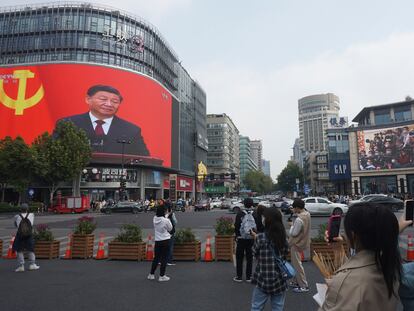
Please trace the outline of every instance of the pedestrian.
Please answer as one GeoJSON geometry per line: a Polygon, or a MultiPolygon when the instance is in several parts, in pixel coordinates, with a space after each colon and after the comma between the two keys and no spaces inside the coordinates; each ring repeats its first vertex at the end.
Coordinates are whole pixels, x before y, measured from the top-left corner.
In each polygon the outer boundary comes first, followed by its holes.
{"type": "Polygon", "coordinates": [[[168,255],[167,260],[167,265],[169,266],[173,266],[176,264],[174,263],[173,262],[173,251],[174,247],[175,237],[176,226],[178,222],[175,214],[171,206],[171,204],[168,204],[167,209],[169,215],[168,218],[171,222],[172,226],[172,228],[169,232],[171,236],[169,243],[168,255]]]}
{"type": "Polygon", "coordinates": [[[14,217],[14,224],[17,229],[18,227],[12,249],[17,253],[18,268],[14,272],[25,272],[25,265],[24,252],[28,253],[29,266],[29,270],[37,270],[40,268],[35,262],[36,260],[34,252],[33,223],[34,225],[34,214],[29,212],[29,207],[27,203],[21,204],[20,213],[14,217]]]}
{"type": "Polygon", "coordinates": [[[260,202],[256,209],[253,213],[256,223],[256,232],[259,233],[263,233],[264,231],[264,212],[266,208],[266,207],[262,205],[261,206],[260,202]]]}
{"type": "Polygon", "coordinates": [[[268,299],[270,298],[271,302],[272,311],[282,311],[284,306],[285,294],[288,287],[286,281],[282,278],[280,269],[276,261],[275,256],[281,256],[284,260],[288,252],[288,245],[286,237],[286,232],[283,224],[282,215],[278,209],[271,208],[264,211],[264,232],[259,234],[253,233],[255,240],[253,248],[253,254],[257,261],[256,268],[252,278],[252,284],[256,285],[253,291],[251,311],[259,311],[263,310],[268,299]]]}
{"type": "Polygon", "coordinates": [[[301,259],[301,254],[310,249],[310,238],[311,220],[310,213],[305,208],[305,202],[297,197],[292,204],[293,210],[297,216],[293,223],[289,222],[291,226],[289,232],[289,244],[291,252],[291,262],[296,271],[295,280],[289,284],[293,289],[294,292],[299,293],[308,292],[309,288],[305,273],[301,259]]]}
{"type": "Polygon", "coordinates": [[[253,202],[252,198],[245,198],[243,203],[244,205],[243,209],[238,212],[236,216],[235,223],[236,247],[236,271],[237,275],[232,279],[236,282],[243,282],[242,274],[243,276],[243,265],[244,257],[246,257],[246,282],[251,282],[252,266],[253,257],[252,250],[253,245],[254,241],[252,233],[253,231],[256,232],[256,222],[253,216],[253,202]]]}
{"type": "Polygon", "coordinates": [[[168,255],[169,243],[171,236],[169,232],[173,229],[171,221],[168,218],[169,214],[166,213],[165,206],[159,205],[156,209],[156,214],[153,219],[154,228],[155,232],[155,255],[152,264],[150,273],[147,278],[150,280],[154,280],[155,276],[154,274],[159,263],[161,263],[160,270],[160,275],[157,281],[168,281],[171,279],[166,274],[165,276],[167,260],[168,255]]]}
{"type": "MultiPolygon", "coordinates": [[[[345,264],[340,267],[329,283],[325,301],[319,311],[332,311],[373,310],[392,311],[397,310],[398,302],[398,286],[401,282],[402,267],[398,241],[399,232],[404,230],[412,221],[400,221],[400,225],[391,210],[385,206],[368,202],[352,204],[349,209],[344,221],[345,232],[350,246],[355,253],[345,264]]],[[[334,241],[343,241],[340,236],[334,241]]]]}

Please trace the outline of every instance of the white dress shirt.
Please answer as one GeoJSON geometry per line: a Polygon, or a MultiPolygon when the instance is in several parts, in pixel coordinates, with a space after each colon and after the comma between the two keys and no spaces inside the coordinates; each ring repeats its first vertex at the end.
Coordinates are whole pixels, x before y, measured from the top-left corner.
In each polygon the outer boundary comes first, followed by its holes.
{"type": "MultiPolygon", "coordinates": [[[[102,124],[103,132],[104,130],[104,132],[106,136],[108,132],[113,119],[113,117],[112,117],[101,120],[104,121],[106,123],[102,124]]],[[[91,112],[89,112],[90,120],[91,118],[92,125],[95,131],[95,129],[97,125],[96,121],[101,119],[96,118],[91,112]]]]}

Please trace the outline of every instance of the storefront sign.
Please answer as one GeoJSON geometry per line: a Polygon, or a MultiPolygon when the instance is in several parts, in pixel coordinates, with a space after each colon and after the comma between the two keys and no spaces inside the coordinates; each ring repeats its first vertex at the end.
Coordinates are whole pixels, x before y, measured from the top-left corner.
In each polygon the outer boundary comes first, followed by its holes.
{"type": "Polygon", "coordinates": [[[176,194],[177,186],[177,175],[175,174],[170,174],[169,181],[170,186],[169,195],[170,200],[174,202],[177,198],[176,194]]]}
{"type": "Polygon", "coordinates": [[[222,186],[206,186],[205,188],[205,192],[208,193],[227,193],[228,191],[228,187],[222,186]]]}
{"type": "Polygon", "coordinates": [[[179,191],[183,191],[192,192],[193,188],[193,179],[188,177],[181,176],[177,176],[177,190],[179,191]]]}
{"type": "Polygon", "coordinates": [[[343,180],[347,180],[351,179],[350,161],[348,160],[333,160],[335,161],[330,161],[329,166],[329,177],[331,181],[343,180]]]}

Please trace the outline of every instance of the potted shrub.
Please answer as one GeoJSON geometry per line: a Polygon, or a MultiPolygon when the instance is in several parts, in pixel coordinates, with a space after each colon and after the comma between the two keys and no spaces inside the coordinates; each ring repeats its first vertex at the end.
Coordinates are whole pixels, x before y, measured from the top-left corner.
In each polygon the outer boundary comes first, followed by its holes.
{"type": "Polygon", "coordinates": [[[190,228],[185,229],[178,229],[175,234],[175,243],[174,247],[173,256],[174,260],[192,260],[196,261],[200,260],[201,254],[201,242],[197,240],[194,234],[190,228]]]}
{"type": "Polygon", "coordinates": [[[215,227],[216,234],[215,239],[215,256],[216,260],[226,260],[233,261],[233,255],[235,246],[234,233],[235,230],[233,220],[231,217],[223,217],[218,218],[215,227]]]}
{"type": "Polygon", "coordinates": [[[96,224],[93,217],[85,216],[78,219],[78,222],[74,230],[72,241],[72,258],[80,258],[84,259],[89,258],[93,256],[94,237],[93,233],[96,228],[96,224]]]}
{"type": "Polygon", "coordinates": [[[137,225],[133,224],[126,224],[122,226],[118,235],[115,239],[108,244],[109,253],[108,255],[109,259],[128,260],[143,260],[145,257],[145,242],[142,241],[142,232],[141,228],[137,225]]]}
{"type": "Polygon", "coordinates": [[[34,227],[33,235],[35,242],[35,252],[36,258],[45,259],[53,259],[59,257],[59,252],[60,242],[54,239],[53,235],[49,227],[45,224],[40,224],[34,227]]]}

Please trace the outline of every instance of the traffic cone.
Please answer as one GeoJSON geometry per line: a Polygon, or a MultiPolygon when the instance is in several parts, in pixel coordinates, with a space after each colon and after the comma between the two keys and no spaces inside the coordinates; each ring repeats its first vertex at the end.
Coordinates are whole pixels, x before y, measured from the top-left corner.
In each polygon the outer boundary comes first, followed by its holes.
{"type": "Polygon", "coordinates": [[[211,238],[209,233],[208,235],[206,245],[204,259],[205,262],[209,262],[213,261],[213,258],[211,248],[211,238]]]}
{"type": "Polygon", "coordinates": [[[99,241],[97,253],[94,259],[99,260],[107,259],[109,257],[105,256],[104,241],[104,234],[102,234],[100,235],[100,239],[99,241]]]}
{"type": "Polygon", "coordinates": [[[152,236],[150,235],[148,235],[148,241],[146,253],[146,260],[148,261],[152,261],[154,257],[154,247],[152,243],[152,236]]]}
{"type": "Polygon", "coordinates": [[[15,236],[12,236],[11,240],[10,240],[7,256],[4,258],[9,259],[16,259],[17,257],[17,256],[16,252],[12,249],[15,238],[15,236]]]}
{"type": "Polygon", "coordinates": [[[71,249],[72,245],[72,236],[69,232],[68,237],[68,243],[66,248],[65,255],[61,258],[64,259],[72,259],[72,253],[71,249]]]}
{"type": "Polygon", "coordinates": [[[413,239],[412,235],[408,235],[407,252],[407,261],[414,261],[414,252],[413,239]]]}

